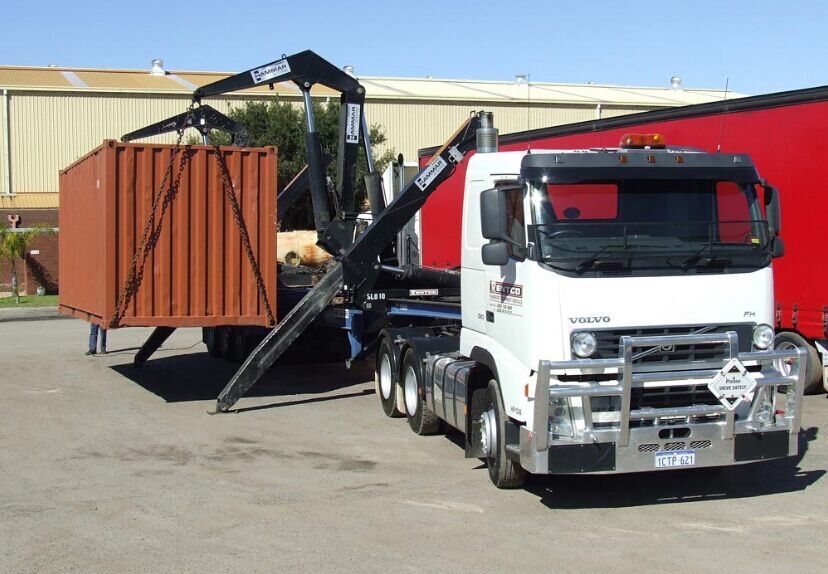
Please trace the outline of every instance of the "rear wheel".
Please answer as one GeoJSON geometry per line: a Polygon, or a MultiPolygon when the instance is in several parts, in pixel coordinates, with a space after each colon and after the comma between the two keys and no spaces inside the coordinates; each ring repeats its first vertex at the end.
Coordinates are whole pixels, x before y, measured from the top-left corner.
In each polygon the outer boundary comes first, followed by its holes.
{"type": "Polygon", "coordinates": [[[220,326],[215,328],[216,350],[218,356],[226,360],[229,360],[230,333],[231,329],[229,326],[220,326]]]}
{"type": "Polygon", "coordinates": [[[527,474],[525,470],[516,462],[508,458],[506,454],[505,432],[506,416],[498,382],[494,379],[489,382],[486,395],[486,405],[481,414],[480,427],[480,446],[485,457],[491,482],[498,488],[518,488],[524,484],[527,474]]]}
{"type": "MultiPolygon", "coordinates": [[[[793,332],[781,332],[776,335],[774,346],[776,350],[791,350],[797,347],[801,347],[807,350],[805,365],[805,381],[804,392],[807,394],[817,394],[823,392],[823,387],[822,366],[819,355],[815,348],[801,336],[793,332]]],[[[791,370],[791,363],[786,362],[780,366],[786,376],[791,370]]]]}
{"type": "Polygon", "coordinates": [[[414,351],[410,348],[406,353],[403,360],[401,374],[405,408],[407,419],[410,427],[417,435],[425,435],[437,433],[440,428],[440,420],[435,413],[426,406],[424,387],[420,366],[414,351]]]}
{"type": "Polygon", "coordinates": [[[229,328],[227,353],[226,358],[229,362],[238,363],[243,362],[246,357],[246,332],[245,327],[233,326],[229,328]]]}
{"type": "Polygon", "coordinates": [[[375,381],[376,391],[380,399],[383,412],[390,417],[400,417],[402,414],[397,407],[397,384],[394,377],[395,369],[395,364],[392,344],[386,336],[381,341],[377,352],[375,370],[375,381]]]}
{"type": "Polygon", "coordinates": [[[217,327],[203,327],[203,341],[207,348],[208,354],[212,357],[221,357],[221,353],[218,347],[218,343],[216,333],[217,327]]]}

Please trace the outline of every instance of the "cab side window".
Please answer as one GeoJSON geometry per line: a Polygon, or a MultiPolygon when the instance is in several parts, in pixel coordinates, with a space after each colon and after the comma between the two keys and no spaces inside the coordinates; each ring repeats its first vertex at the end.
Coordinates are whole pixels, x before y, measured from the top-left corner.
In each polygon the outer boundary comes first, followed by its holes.
{"type": "MultiPolygon", "coordinates": [[[[523,188],[518,188],[506,190],[507,204],[507,229],[510,237],[521,246],[525,248],[526,240],[525,219],[523,202],[524,192],[523,188]]],[[[521,260],[524,259],[524,250],[517,246],[510,244],[509,249],[510,256],[521,260]]]]}

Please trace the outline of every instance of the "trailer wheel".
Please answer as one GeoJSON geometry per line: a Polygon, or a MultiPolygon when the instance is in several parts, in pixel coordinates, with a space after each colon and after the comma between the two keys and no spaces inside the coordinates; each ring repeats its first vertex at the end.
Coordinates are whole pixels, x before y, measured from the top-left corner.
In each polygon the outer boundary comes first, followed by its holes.
{"type": "Polygon", "coordinates": [[[244,327],[232,326],[227,328],[229,332],[228,339],[227,352],[225,356],[226,360],[232,363],[242,363],[246,357],[246,336],[244,327]]]}
{"type": "Polygon", "coordinates": [[[505,433],[506,415],[498,382],[492,378],[487,389],[486,406],[481,414],[480,429],[481,450],[485,454],[489,475],[492,482],[496,487],[504,489],[521,487],[524,483],[527,475],[526,471],[516,462],[508,458],[506,454],[505,433]]]}
{"type": "Polygon", "coordinates": [[[405,354],[402,364],[401,374],[406,415],[410,427],[417,435],[427,435],[437,433],[440,428],[440,420],[435,413],[427,407],[424,394],[425,387],[422,376],[422,371],[414,351],[410,348],[405,354]]]}
{"type": "Polygon", "coordinates": [[[217,328],[213,327],[203,327],[203,341],[206,345],[209,356],[217,358],[221,357],[221,351],[218,349],[216,332],[217,328]]]}
{"type": "MultiPolygon", "coordinates": [[[[805,394],[818,394],[824,391],[823,386],[822,367],[819,355],[814,347],[802,337],[796,333],[787,331],[776,334],[774,346],[778,350],[790,350],[800,346],[807,350],[805,368],[805,385],[804,390],[805,394]]],[[[790,365],[783,363],[781,366],[784,375],[790,373],[790,365]],[[786,365],[788,370],[784,372],[786,365]]]]}
{"type": "Polygon", "coordinates": [[[396,371],[392,344],[387,337],[383,337],[381,341],[376,355],[375,374],[375,385],[377,394],[380,399],[383,411],[388,417],[401,418],[402,414],[397,407],[397,385],[394,375],[396,371]]]}
{"type": "Polygon", "coordinates": [[[230,341],[230,326],[220,326],[215,328],[216,349],[218,356],[228,361],[228,356],[230,341]]]}

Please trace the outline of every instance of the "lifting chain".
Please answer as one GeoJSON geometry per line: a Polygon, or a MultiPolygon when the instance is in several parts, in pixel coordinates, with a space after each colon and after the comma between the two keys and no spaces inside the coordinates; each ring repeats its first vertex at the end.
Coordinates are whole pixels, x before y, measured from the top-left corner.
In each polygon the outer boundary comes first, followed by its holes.
{"type": "MultiPolygon", "coordinates": [[[[160,234],[165,214],[178,188],[183,170],[186,164],[186,157],[182,158],[175,180],[167,188],[167,183],[171,176],[176,158],[180,149],[184,133],[183,127],[178,133],[178,137],[171,153],[170,160],[152,204],[148,220],[136,249],[122,290],[118,298],[109,327],[114,328],[118,327],[132,298],[138,290],[143,278],[144,265],[148,255],[153,248],[160,234]],[[163,196],[163,202],[157,226],[154,230],[155,214],[163,196]]],[[[187,109],[187,113],[192,113],[196,104],[192,103],[187,109]]]]}
{"type": "Polygon", "coordinates": [[[218,145],[214,145],[217,162],[222,180],[222,186],[229,204],[230,204],[235,222],[239,232],[247,257],[256,280],[258,293],[264,304],[268,320],[270,325],[275,325],[275,320],[267,295],[265,284],[257,261],[254,255],[246,226],[236,196],[234,187],[228,172],[225,159],[224,154],[218,145]]]}

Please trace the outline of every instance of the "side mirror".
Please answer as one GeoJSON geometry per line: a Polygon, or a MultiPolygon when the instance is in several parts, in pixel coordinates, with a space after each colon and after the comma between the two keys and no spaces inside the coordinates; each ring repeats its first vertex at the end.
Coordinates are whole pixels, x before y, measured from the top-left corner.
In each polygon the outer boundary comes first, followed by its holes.
{"type": "Polygon", "coordinates": [[[509,240],[507,225],[507,209],[505,193],[496,188],[481,191],[480,200],[481,228],[482,236],[486,239],[509,240]]]}
{"type": "Polygon", "coordinates": [[[772,258],[777,258],[782,257],[785,253],[785,249],[784,242],[782,238],[777,236],[771,239],[771,250],[772,258]]]}
{"type": "Polygon", "coordinates": [[[764,199],[769,230],[772,237],[778,236],[781,230],[781,215],[779,193],[775,187],[765,184],[763,185],[764,195],[764,199]]]}
{"type": "Polygon", "coordinates": [[[481,250],[482,260],[485,265],[501,266],[507,264],[509,260],[509,244],[504,241],[493,241],[482,246],[481,250]]]}

